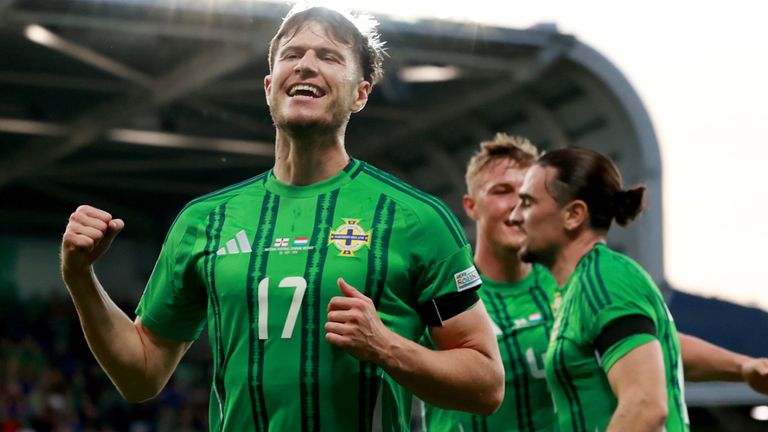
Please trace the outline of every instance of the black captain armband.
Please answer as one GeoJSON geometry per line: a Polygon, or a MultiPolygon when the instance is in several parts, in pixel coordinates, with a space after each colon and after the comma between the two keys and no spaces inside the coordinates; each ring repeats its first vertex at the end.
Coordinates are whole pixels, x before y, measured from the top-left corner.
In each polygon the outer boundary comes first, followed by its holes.
{"type": "Polygon", "coordinates": [[[463,312],[480,300],[479,296],[477,292],[479,286],[460,292],[448,293],[432,299],[417,306],[417,311],[421,318],[428,326],[435,327],[442,326],[443,322],[463,312]]]}
{"type": "Polygon", "coordinates": [[[654,322],[649,317],[642,315],[637,314],[631,315],[623,316],[609,323],[602,331],[595,340],[594,345],[601,358],[608,349],[618,342],[630,336],[641,334],[645,334],[656,335],[656,330],[654,322]]]}

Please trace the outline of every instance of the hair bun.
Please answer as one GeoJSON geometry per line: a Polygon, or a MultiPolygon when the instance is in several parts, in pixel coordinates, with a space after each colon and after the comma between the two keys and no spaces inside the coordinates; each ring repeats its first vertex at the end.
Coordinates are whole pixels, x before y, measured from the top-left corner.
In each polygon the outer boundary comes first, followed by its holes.
{"type": "Polygon", "coordinates": [[[614,217],[617,223],[621,226],[626,226],[638,216],[642,212],[646,205],[645,194],[646,196],[646,188],[643,184],[620,192],[615,195],[614,202],[614,217]]]}

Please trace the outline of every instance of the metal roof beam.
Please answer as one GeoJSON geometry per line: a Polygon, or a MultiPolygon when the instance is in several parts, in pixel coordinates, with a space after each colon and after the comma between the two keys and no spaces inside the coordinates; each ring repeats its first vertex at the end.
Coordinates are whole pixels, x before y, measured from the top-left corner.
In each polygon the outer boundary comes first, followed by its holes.
{"type": "Polygon", "coordinates": [[[181,102],[185,105],[194,109],[203,115],[208,116],[233,125],[248,131],[263,135],[273,135],[275,130],[271,123],[267,123],[262,121],[258,121],[251,116],[242,113],[235,110],[225,108],[210,102],[197,98],[190,98],[181,102]]]}
{"type": "Polygon", "coordinates": [[[257,51],[247,47],[234,47],[229,46],[211,49],[200,54],[153,82],[152,93],[126,97],[109,102],[82,115],[68,127],[67,139],[51,151],[48,142],[38,142],[5,157],[0,163],[0,187],[18,178],[30,175],[36,170],[71,153],[89,144],[106,131],[144,111],[170,102],[192,92],[217,78],[241,67],[258,55],[263,55],[263,51],[257,51]]]}
{"type": "MultiPolygon", "coordinates": [[[[494,56],[484,55],[480,55],[468,52],[460,52],[440,51],[432,49],[411,48],[398,46],[392,49],[392,59],[400,64],[437,64],[452,65],[468,69],[480,69],[509,74],[528,67],[535,63],[535,59],[532,55],[516,57],[507,57],[503,58],[494,56]]],[[[536,51],[532,49],[530,53],[535,54],[536,51]]]]}
{"type": "Polygon", "coordinates": [[[166,193],[175,195],[182,194],[193,196],[199,196],[210,192],[221,186],[214,183],[182,181],[175,181],[159,178],[122,178],[108,175],[106,176],[90,176],[86,178],[76,177],[61,178],[59,181],[68,185],[81,186],[107,185],[111,189],[117,189],[128,190],[136,192],[166,193]]]}
{"type": "Polygon", "coordinates": [[[551,38],[549,44],[539,50],[536,56],[536,62],[533,66],[518,73],[516,79],[511,78],[505,83],[492,85],[473,93],[469,97],[463,96],[458,100],[450,102],[442,101],[438,106],[428,110],[424,115],[419,117],[419,121],[380,138],[371,139],[364,151],[363,158],[370,158],[385,151],[395,142],[406,141],[413,138],[417,134],[425,132],[440,124],[450,121],[458,121],[461,117],[494,101],[512,96],[545,72],[567,53],[574,43],[573,38],[551,38]]]}
{"type": "MultiPolygon", "coordinates": [[[[135,145],[155,146],[162,147],[196,150],[270,157],[274,155],[274,143],[266,142],[195,136],[162,132],[131,129],[121,129],[115,128],[104,132],[106,138],[112,141],[135,145]]],[[[0,133],[5,132],[19,134],[39,135],[54,137],[61,137],[67,135],[68,127],[59,124],[15,119],[0,118],[0,133]]],[[[45,145],[50,148],[52,144],[48,141],[45,145]]]]}
{"type": "Polygon", "coordinates": [[[150,87],[152,84],[152,78],[148,75],[98,52],[64,38],[49,30],[37,24],[33,24],[26,27],[25,34],[29,39],[41,45],[78,60],[95,68],[115,76],[142,87],[150,87]]]}
{"type": "Polygon", "coordinates": [[[246,157],[230,158],[218,156],[193,156],[183,155],[183,157],[159,159],[155,158],[139,160],[118,160],[111,158],[91,162],[66,164],[62,164],[46,170],[45,177],[54,177],[90,174],[120,174],[154,172],[182,172],[253,167],[255,159],[246,157]]]}
{"type": "Polygon", "coordinates": [[[540,102],[529,97],[525,97],[522,106],[523,111],[527,112],[535,124],[540,125],[540,130],[544,133],[548,135],[548,138],[552,144],[552,148],[562,148],[570,146],[571,142],[562,126],[552,114],[552,112],[546,108],[540,102]]]}
{"type": "Polygon", "coordinates": [[[43,87],[70,90],[80,90],[87,91],[91,90],[112,93],[125,93],[131,90],[125,86],[123,82],[116,80],[87,78],[72,76],[65,76],[52,74],[27,72],[22,73],[10,71],[0,71],[0,84],[5,84],[36,87],[43,87]]]}
{"type": "Polygon", "coordinates": [[[251,44],[255,37],[261,36],[260,31],[244,28],[236,29],[214,28],[203,28],[199,25],[189,25],[164,22],[155,22],[114,18],[101,16],[87,16],[64,13],[13,10],[7,14],[6,20],[20,24],[35,24],[64,27],[70,27],[91,30],[99,30],[137,34],[148,36],[165,36],[244,44],[251,44]]]}
{"type": "Polygon", "coordinates": [[[8,13],[6,11],[11,9],[13,4],[16,0],[0,0],[0,18],[2,18],[4,14],[8,13]]]}
{"type": "Polygon", "coordinates": [[[249,79],[231,80],[219,82],[213,84],[200,91],[200,94],[206,96],[215,96],[231,94],[237,94],[245,92],[255,92],[264,94],[264,80],[263,79],[249,79]]]}

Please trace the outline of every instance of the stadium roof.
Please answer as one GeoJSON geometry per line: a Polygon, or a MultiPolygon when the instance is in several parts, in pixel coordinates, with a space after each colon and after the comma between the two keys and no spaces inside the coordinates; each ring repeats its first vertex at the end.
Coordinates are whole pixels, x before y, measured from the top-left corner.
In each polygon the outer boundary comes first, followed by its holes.
{"type": "MultiPolygon", "coordinates": [[[[4,1],[0,1],[0,186],[0,225],[12,232],[60,232],[68,215],[77,204],[88,202],[128,219],[133,234],[161,237],[177,211],[193,197],[255,175],[272,166],[274,134],[263,93],[267,44],[287,9],[284,5],[240,1],[218,2],[98,1],[4,1]]],[[[638,258],[658,282],[663,278],[660,158],[654,131],[642,103],[623,75],[599,53],[549,24],[523,30],[431,20],[401,21],[379,16],[389,54],[384,81],[375,89],[368,106],[351,120],[347,138],[348,152],[443,198],[463,220],[471,237],[472,229],[461,209],[464,164],[479,142],[499,131],[526,135],[543,149],[576,145],[602,150],[618,161],[629,184],[644,181],[650,188],[649,211],[629,230],[613,230],[612,245],[638,258]]]]}

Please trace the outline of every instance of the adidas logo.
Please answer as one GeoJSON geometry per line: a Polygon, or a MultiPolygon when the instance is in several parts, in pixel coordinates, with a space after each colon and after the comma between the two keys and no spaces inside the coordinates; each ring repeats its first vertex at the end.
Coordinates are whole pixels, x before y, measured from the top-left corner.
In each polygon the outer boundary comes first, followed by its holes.
{"type": "Polygon", "coordinates": [[[250,245],[245,231],[241,229],[235,236],[235,238],[230,240],[226,242],[225,247],[220,248],[216,253],[218,255],[223,255],[245,253],[251,253],[252,250],[250,245]]]}

